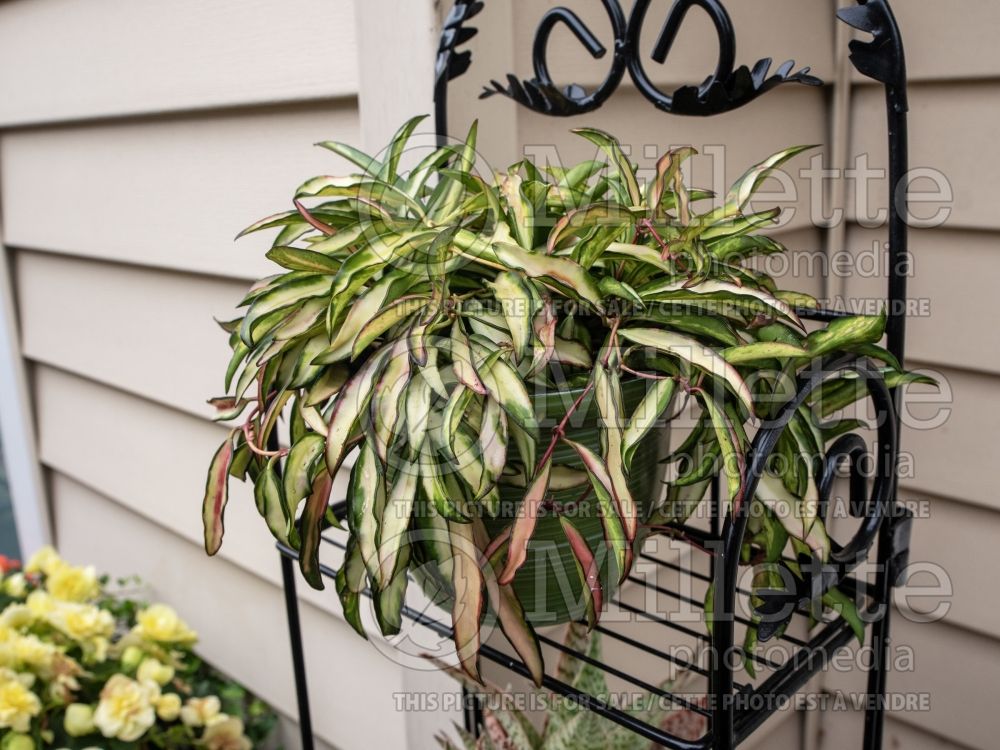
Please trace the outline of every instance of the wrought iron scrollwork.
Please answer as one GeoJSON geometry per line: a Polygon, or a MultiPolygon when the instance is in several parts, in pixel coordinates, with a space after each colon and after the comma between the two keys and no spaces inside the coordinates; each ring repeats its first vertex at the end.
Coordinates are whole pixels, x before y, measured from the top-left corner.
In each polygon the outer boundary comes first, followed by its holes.
{"type": "MultiPolygon", "coordinates": [[[[852,516],[862,519],[859,527],[847,544],[842,546],[833,541],[829,560],[825,562],[806,556],[799,560],[800,576],[786,575],[786,580],[795,583],[791,589],[759,590],[755,612],[763,618],[758,631],[759,640],[765,641],[781,630],[796,609],[810,609],[819,612],[822,597],[866,558],[877,537],[881,525],[891,515],[895,488],[895,470],[898,447],[897,421],[892,397],[878,369],[864,358],[844,357],[824,364],[818,371],[802,373],[795,397],[784,406],[777,417],[762,427],[755,437],[749,458],[748,497],[755,488],[780,437],[794,413],[826,379],[848,373],[856,377],[864,384],[875,409],[877,421],[877,437],[872,486],[869,492],[862,462],[869,454],[869,444],[857,433],[849,433],[836,440],[825,455],[821,474],[818,479],[819,501],[818,515],[826,521],[829,517],[832,486],[839,466],[846,458],[850,467],[849,504],[852,516]]],[[[737,557],[747,523],[747,508],[743,507],[727,524],[727,561],[737,557]]]]}
{"type": "Polygon", "coordinates": [[[872,34],[873,40],[852,40],[849,44],[851,61],[860,73],[889,87],[891,96],[896,100],[892,104],[900,111],[906,111],[906,68],[901,36],[893,14],[885,0],[860,0],[858,5],[844,8],[838,11],[838,18],[854,28],[872,34]]]}
{"type": "Polygon", "coordinates": [[[504,95],[533,110],[547,115],[570,116],[589,112],[599,107],[615,91],[627,70],[640,93],[661,110],[675,114],[705,116],[736,109],[781,84],[792,82],[809,85],[821,85],[821,80],[809,74],[809,67],[794,71],[794,61],[787,61],[769,75],[772,63],[770,58],[761,59],[751,68],[744,66],[735,67],[735,31],[729,14],[719,0],[676,0],[667,17],[652,53],[652,59],[661,65],[666,61],[689,11],[697,6],[708,14],[718,34],[719,53],[715,71],[700,85],[685,85],[668,94],[656,87],[645,70],[639,51],[639,41],[651,0],[637,0],[627,21],[619,0],[602,0],[611,23],[614,40],[612,63],[606,79],[596,90],[589,92],[579,83],[561,87],[552,80],[547,66],[547,49],[552,29],[561,23],[567,26],[593,57],[603,57],[607,50],[582,20],[570,9],[561,7],[550,10],[543,17],[536,33],[533,49],[534,78],[522,81],[508,74],[506,84],[493,80],[480,96],[504,95]]]}
{"type": "Polygon", "coordinates": [[[471,65],[471,52],[467,50],[459,52],[458,48],[476,36],[478,28],[465,26],[466,22],[480,13],[484,7],[482,0],[457,0],[443,24],[435,65],[435,84],[434,91],[436,132],[442,139],[447,132],[447,87],[449,82],[465,73],[471,65]]]}

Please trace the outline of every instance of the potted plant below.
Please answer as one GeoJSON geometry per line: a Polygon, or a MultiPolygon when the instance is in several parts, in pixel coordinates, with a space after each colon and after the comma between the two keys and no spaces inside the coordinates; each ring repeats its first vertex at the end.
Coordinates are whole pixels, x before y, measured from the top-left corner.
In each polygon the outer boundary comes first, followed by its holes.
{"type": "MultiPolygon", "coordinates": [[[[786,552],[825,558],[831,547],[815,501],[819,463],[826,443],[854,423],[821,420],[863,395],[849,382],[833,382],[823,403],[803,406],[754,498],[743,498],[748,429],[778,408],[797,372],[834,351],[860,352],[880,362],[892,386],[910,378],[879,344],[885,316],[846,318],[807,334],[794,309],[816,301],[782,289],[747,261],[785,249],[758,231],[776,221],[778,209],[747,213],[750,198],[770,173],[805,149],[790,148],[747,170],[722,200],[685,184],[681,168],[693,148],[664,153],[646,186],[614,137],[589,127],[574,131],[597,146],[607,159],[542,170],[526,160],[493,177],[476,174],[476,126],[463,143],[437,149],[404,175],[399,162],[420,117],[404,124],[379,160],[338,142],[321,144],[357,166],[347,177],[316,177],[296,190],[293,209],[263,220],[244,231],[279,230],[267,256],[285,270],[252,286],[241,317],[222,324],[234,353],[225,377],[226,397],[213,400],[223,420],[241,419],[211,460],[203,509],[207,552],[219,551],[229,476],[252,480],[258,509],[276,538],[298,550],[302,573],[312,586],[322,587],[318,556],[321,530],[340,521],[329,512],[334,474],[353,456],[347,499],[348,552],[335,580],[347,619],[361,632],[360,595],[370,587],[381,632],[397,633],[409,570],[451,610],[461,666],[475,679],[482,624],[495,620],[539,682],[544,668],[532,625],[598,619],[604,599],[623,581],[644,538],[692,515],[714,475],[722,472],[725,502],[756,504],[744,560],[762,566],[754,587],[773,585],[773,564],[786,552]],[[699,412],[698,424],[678,451],[664,455],[660,433],[684,401],[699,412]],[[276,444],[280,420],[288,421],[287,448],[276,444]],[[674,460],[679,466],[664,491],[663,468],[674,460]]],[[[847,617],[857,617],[845,596],[835,603],[847,617]]]]}

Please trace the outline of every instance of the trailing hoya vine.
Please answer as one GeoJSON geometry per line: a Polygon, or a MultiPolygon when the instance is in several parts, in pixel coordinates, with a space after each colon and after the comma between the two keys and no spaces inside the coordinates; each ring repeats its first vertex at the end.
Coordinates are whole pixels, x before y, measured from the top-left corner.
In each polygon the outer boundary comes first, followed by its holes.
{"type": "MultiPolygon", "coordinates": [[[[320,589],[319,534],[335,520],[329,510],[334,475],[353,454],[347,497],[348,550],[335,582],[347,618],[361,634],[360,595],[370,587],[381,632],[398,633],[409,567],[431,559],[451,578],[456,647],[464,670],[476,678],[481,622],[490,611],[538,681],[543,671],[539,645],[510,582],[524,562],[537,519],[553,489],[573,488],[599,505],[605,549],[592,549],[568,515],[560,521],[577,563],[591,624],[600,616],[603,593],[597,567],[609,557],[620,580],[628,574],[636,545],[648,534],[688,517],[700,503],[713,476],[720,472],[729,506],[757,502],[743,557],[760,568],[754,587],[768,587],[784,554],[827,557],[831,544],[817,510],[817,479],[826,443],[857,423],[822,421],[863,395],[852,381],[834,381],[797,411],[754,498],[744,497],[748,432],[777,408],[796,373],[832,351],[858,352],[881,362],[891,386],[912,379],[881,346],[885,316],[845,318],[807,334],[794,309],[815,304],[807,295],[784,291],[747,261],[785,250],[776,240],[755,232],[775,222],[779,209],[747,212],[749,200],[769,174],[805,149],[790,148],[749,169],[722,199],[685,185],[681,167],[695,151],[687,147],[665,153],[645,186],[615,139],[596,129],[578,128],[607,158],[541,170],[527,160],[491,177],[476,173],[476,126],[463,144],[439,147],[404,175],[399,162],[421,117],[404,124],[379,160],[338,142],[320,144],[357,167],[346,177],[316,177],[296,190],[292,208],[243,231],[278,230],[267,256],[284,270],[255,284],[243,301],[244,315],[224,324],[232,351],[223,398],[213,399],[221,420],[237,423],[210,462],[204,505],[205,547],[210,555],[220,550],[229,477],[253,481],[257,509],[276,539],[297,549],[304,578],[320,589]],[[680,398],[696,405],[701,420],[672,457],[680,466],[665,495],[644,505],[631,495],[628,478],[639,441],[671,417],[680,398]],[[601,450],[574,441],[569,425],[583,400],[592,399],[600,413],[601,450]],[[531,394],[547,388],[576,395],[555,426],[539,425],[531,394]],[[505,483],[525,488],[516,517],[497,534],[486,531],[505,483]],[[639,407],[625,411],[621,384],[635,378],[649,385],[639,407]],[[556,461],[568,446],[577,460],[556,461]]],[[[849,600],[827,601],[855,620],[849,600]]]]}

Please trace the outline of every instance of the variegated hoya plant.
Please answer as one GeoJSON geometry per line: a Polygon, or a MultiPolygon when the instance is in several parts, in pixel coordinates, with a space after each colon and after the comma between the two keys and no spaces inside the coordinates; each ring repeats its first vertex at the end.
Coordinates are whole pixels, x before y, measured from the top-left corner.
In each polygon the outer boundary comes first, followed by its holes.
{"type": "MultiPolygon", "coordinates": [[[[718,472],[729,505],[756,503],[743,559],[758,566],[753,585],[767,587],[775,574],[766,567],[788,553],[826,557],[831,545],[816,510],[818,470],[825,444],[854,423],[821,421],[862,396],[851,382],[832,382],[822,402],[803,405],[784,436],[755,498],[743,497],[749,433],[787,398],[796,373],[832,351],[860,351],[882,362],[892,385],[908,377],[880,346],[885,316],[845,318],[807,334],[794,310],[816,301],[784,290],[748,262],[785,249],[757,231],[775,222],[779,209],[748,212],[749,201],[767,176],[805,148],[790,148],[749,169],[722,199],[686,186],[681,167],[695,151],[687,147],[664,154],[645,186],[614,137],[589,127],[573,131],[594,144],[604,158],[544,170],[525,160],[502,173],[483,176],[476,171],[476,127],[464,143],[443,145],[403,174],[399,162],[421,118],[405,123],[379,159],[337,142],[320,144],[356,166],[353,175],[310,179],[296,191],[292,209],[258,222],[243,232],[278,230],[267,256],[284,270],[253,285],[243,301],[245,314],[224,324],[232,351],[223,398],[213,399],[220,421],[239,420],[210,462],[203,510],[206,551],[220,550],[229,477],[252,480],[258,511],[277,540],[297,550],[302,573],[311,586],[322,588],[319,554],[321,531],[339,523],[330,510],[334,475],[352,457],[346,501],[347,553],[335,579],[346,617],[361,634],[360,595],[368,588],[382,633],[398,633],[409,568],[435,562],[452,602],[456,650],[463,668],[475,678],[483,621],[496,621],[539,682],[544,668],[532,625],[513,585],[541,516],[557,516],[587,621],[596,623],[607,589],[627,576],[637,544],[693,514],[718,472]],[[664,494],[635,497],[632,471],[639,448],[679,410],[682,401],[698,411],[697,427],[665,461],[679,464],[664,494]],[[574,440],[574,424],[587,404],[593,404],[599,441],[574,440]],[[583,534],[572,510],[584,502],[592,508],[603,537],[583,534]],[[539,392],[570,394],[554,420],[536,408],[539,392]],[[623,393],[639,381],[644,391],[629,407],[623,393]],[[513,490],[517,499],[513,511],[500,507],[513,490]],[[552,500],[571,491],[573,502],[552,500]]],[[[854,621],[850,600],[833,592],[826,601],[854,621]]]]}

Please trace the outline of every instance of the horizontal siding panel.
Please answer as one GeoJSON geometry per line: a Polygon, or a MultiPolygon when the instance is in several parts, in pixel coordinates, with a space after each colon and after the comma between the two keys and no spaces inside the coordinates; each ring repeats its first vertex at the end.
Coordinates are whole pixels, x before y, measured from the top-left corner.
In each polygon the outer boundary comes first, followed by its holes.
{"type": "Polygon", "coordinates": [[[312,144],[329,139],[357,142],[358,118],[354,102],[333,106],[295,107],[222,116],[205,116],[7,132],[0,135],[0,154],[5,244],[247,279],[272,272],[273,266],[262,255],[271,237],[251,236],[234,243],[236,232],[263,217],[291,207],[294,188],[313,175],[342,171],[346,163],[312,144]]]}
{"type": "MultiPolygon", "coordinates": [[[[824,3],[803,3],[798,0],[769,0],[765,3],[734,2],[726,4],[736,32],[737,64],[751,67],[761,58],[774,58],[774,69],[787,59],[794,59],[799,67],[810,66],[815,75],[829,79],[833,74],[833,12],[824,3]]],[[[688,15],[665,64],[658,64],[649,58],[671,6],[657,1],[647,12],[641,44],[643,65],[651,79],[659,85],[699,84],[716,69],[718,55],[717,33],[707,14],[696,11],[688,15]]],[[[556,0],[518,0],[514,4],[515,60],[519,78],[532,78],[532,47],[538,23],[546,11],[558,5],[573,9],[608,49],[612,47],[612,32],[608,16],[600,4],[578,0],[563,2],[556,0]]],[[[565,26],[557,26],[550,39],[548,61],[553,80],[560,85],[575,83],[595,87],[603,80],[610,66],[611,52],[595,61],[565,26]]],[[[481,77],[500,78],[509,71],[483,71],[481,77]]],[[[481,27],[488,28],[491,8],[487,6],[481,27]]],[[[630,4],[622,3],[628,13],[630,4]]]]}
{"type": "Polygon", "coordinates": [[[948,605],[946,622],[1000,639],[1000,611],[994,598],[982,595],[996,586],[996,570],[1000,569],[1000,549],[995,541],[1000,537],[1000,513],[936,497],[923,496],[904,489],[901,494],[901,500],[927,510],[926,517],[919,517],[914,521],[910,549],[910,566],[914,573],[905,589],[896,590],[896,603],[920,614],[933,613],[941,603],[948,605]],[[936,586],[942,577],[951,586],[951,595],[921,594],[921,589],[936,586]],[[914,595],[903,599],[902,592],[914,595]]]}
{"type": "MultiPolygon", "coordinates": [[[[73,562],[91,564],[118,577],[137,573],[150,588],[150,597],[172,604],[200,635],[199,649],[219,668],[251,688],[285,714],[294,717],[297,712],[282,591],[280,587],[222,559],[206,559],[200,547],[61,474],[50,475],[61,553],[73,562]],[[101,540],[115,542],[95,544],[93,536],[80,530],[100,531],[101,540]]],[[[374,647],[361,641],[347,624],[307,605],[301,608],[304,641],[309,659],[308,679],[313,702],[314,732],[337,747],[406,747],[406,715],[395,710],[393,693],[404,689],[404,669],[388,660],[374,647]],[[379,717],[379,721],[356,721],[361,716],[379,717]]],[[[279,577],[277,553],[267,556],[271,580],[279,577]]],[[[298,746],[293,738],[287,738],[285,747],[298,746]]]]}
{"type": "MultiPolygon", "coordinates": [[[[898,615],[892,620],[892,645],[895,663],[907,668],[890,671],[888,675],[889,693],[908,694],[925,694],[929,696],[929,710],[908,710],[890,712],[899,721],[941,737],[951,737],[961,746],[986,749],[995,747],[998,728],[994,696],[996,683],[1000,678],[1000,643],[993,639],[940,623],[916,624],[898,615]],[[912,652],[912,660],[906,659],[907,652],[912,652]]],[[[856,693],[865,691],[865,673],[859,670],[841,672],[827,671],[825,685],[828,689],[856,693]]]]}
{"type": "Polygon", "coordinates": [[[357,91],[357,50],[353,2],[316,0],[220,0],[209,3],[187,0],[164,3],[153,0],[90,0],[84,4],[72,0],[18,0],[0,4],[0,125],[7,126],[222,106],[294,101],[354,95],[357,91]]]}
{"type": "Polygon", "coordinates": [[[212,319],[230,319],[248,284],[241,282],[23,251],[17,254],[16,272],[24,353],[29,357],[203,417],[213,416],[206,399],[223,393],[223,376],[230,355],[226,335],[212,319]]]}
{"type": "MultiPolygon", "coordinates": [[[[92,488],[192,544],[202,545],[203,536],[200,508],[208,462],[226,434],[225,428],[82,378],[44,366],[35,367],[36,402],[41,460],[43,464],[92,488]]],[[[226,515],[226,539],[219,556],[273,583],[280,582],[273,539],[257,514],[252,497],[252,486],[232,480],[226,515]]],[[[302,595],[317,606],[341,616],[337,599],[303,587],[302,595]]],[[[341,497],[346,489],[346,477],[340,477],[333,492],[341,497]]]]}
{"type": "MultiPolygon", "coordinates": [[[[928,229],[911,232],[910,249],[913,260],[907,296],[922,306],[909,318],[907,325],[907,356],[921,362],[1000,374],[1000,328],[980,324],[992,317],[995,298],[995,280],[1000,277],[1000,253],[997,248],[1000,236],[988,232],[937,230],[928,229]]],[[[880,271],[873,274],[872,261],[886,256],[882,244],[874,251],[875,243],[885,243],[885,232],[852,225],[848,230],[845,248],[853,259],[851,274],[845,280],[846,303],[865,310],[865,301],[886,299],[886,276],[880,271]]]]}
{"type": "MultiPolygon", "coordinates": [[[[1000,216],[997,212],[994,197],[1000,189],[1000,154],[995,146],[995,123],[1000,116],[1000,83],[947,83],[910,86],[909,97],[910,110],[909,123],[911,169],[932,168],[943,174],[954,196],[946,228],[1000,229],[1000,216]]],[[[853,94],[851,121],[851,155],[869,154],[869,168],[882,169],[887,168],[884,94],[878,87],[862,87],[853,94]]],[[[866,216],[875,218],[879,209],[888,206],[888,179],[870,182],[866,216]]],[[[934,216],[942,204],[929,202],[912,207],[911,213],[917,218],[924,219],[934,216]]],[[[851,218],[856,218],[854,180],[848,182],[848,202],[851,218]]],[[[933,183],[922,177],[912,187],[912,193],[931,192],[933,183]]],[[[955,26],[965,27],[965,21],[955,26]]]]}
{"type": "MultiPolygon", "coordinates": [[[[822,727],[815,750],[839,750],[861,746],[864,726],[864,713],[854,711],[848,712],[826,712],[822,718],[822,727]]],[[[967,748],[928,732],[911,726],[890,716],[885,721],[883,747],[892,750],[969,750],[967,748]]]]}
{"type": "Polygon", "coordinates": [[[901,437],[901,451],[912,455],[913,478],[904,477],[901,484],[904,488],[970,503],[1000,511],[1000,505],[990,471],[996,462],[996,425],[1000,423],[1000,401],[997,397],[997,381],[995,377],[945,368],[934,368],[934,374],[946,385],[943,391],[945,403],[916,403],[916,393],[923,399],[934,391],[930,386],[916,385],[907,387],[905,424],[916,425],[919,419],[920,427],[905,428],[901,437]],[[937,427],[931,421],[935,416],[947,418],[937,427]]]}
{"type": "Polygon", "coordinates": [[[931,80],[997,78],[1000,73],[1000,50],[995,43],[995,33],[1000,24],[1000,6],[993,0],[955,0],[949,3],[930,3],[909,1],[893,3],[893,10],[900,27],[907,54],[907,73],[911,82],[931,80]]]}

